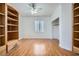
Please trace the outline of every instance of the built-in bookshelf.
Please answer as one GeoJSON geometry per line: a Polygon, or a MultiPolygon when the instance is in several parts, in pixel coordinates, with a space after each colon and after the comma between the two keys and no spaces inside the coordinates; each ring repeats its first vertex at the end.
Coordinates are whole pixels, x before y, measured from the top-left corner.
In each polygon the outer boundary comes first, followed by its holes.
{"type": "Polygon", "coordinates": [[[79,53],[79,3],[75,3],[74,5],[73,3],[73,20],[74,18],[73,23],[73,50],[75,53],[79,53]]]}
{"type": "Polygon", "coordinates": [[[7,51],[5,51],[6,49],[6,48],[5,44],[6,46],[5,41],[5,4],[4,3],[0,3],[0,55],[1,55],[5,54],[3,53],[7,51]],[[3,49],[4,51],[2,54],[3,49]]]}
{"type": "Polygon", "coordinates": [[[14,47],[17,42],[18,38],[19,40],[19,34],[18,36],[19,31],[18,30],[18,26],[19,22],[18,13],[16,9],[9,5],[4,3],[0,3],[0,55],[4,54],[2,52],[5,48],[5,50],[7,53],[10,49],[14,47]]]}
{"type": "Polygon", "coordinates": [[[6,45],[5,44],[5,7],[4,9],[5,5],[6,4],[0,4],[0,46],[6,45]]]}
{"type": "Polygon", "coordinates": [[[17,42],[15,41],[18,40],[18,12],[12,7],[8,5],[7,6],[7,37],[8,45],[8,49],[9,51],[12,47],[10,46],[12,46],[16,43],[9,43],[10,42],[15,42],[13,41],[17,42]]]}

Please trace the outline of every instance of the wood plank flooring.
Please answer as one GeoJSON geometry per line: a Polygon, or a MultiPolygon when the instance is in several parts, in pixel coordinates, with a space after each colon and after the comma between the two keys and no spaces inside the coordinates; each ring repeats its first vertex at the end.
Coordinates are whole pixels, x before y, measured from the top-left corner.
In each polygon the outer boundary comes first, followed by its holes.
{"type": "Polygon", "coordinates": [[[6,54],[9,56],[69,56],[76,55],[74,53],[63,49],[58,46],[59,43],[58,40],[52,39],[54,40],[46,39],[24,39],[22,40],[21,40],[18,42],[16,47],[11,50],[6,54]]]}

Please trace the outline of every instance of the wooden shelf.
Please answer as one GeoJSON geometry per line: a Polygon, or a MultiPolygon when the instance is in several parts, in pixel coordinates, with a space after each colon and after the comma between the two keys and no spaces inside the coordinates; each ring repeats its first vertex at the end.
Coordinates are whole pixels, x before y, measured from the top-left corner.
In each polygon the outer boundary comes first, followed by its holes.
{"type": "Polygon", "coordinates": [[[75,17],[79,17],[79,15],[75,15],[77,16],[73,16],[75,17]]]}
{"type": "Polygon", "coordinates": [[[79,5],[78,7],[74,8],[74,11],[78,9],[79,9],[79,5]]]}
{"type": "Polygon", "coordinates": [[[79,50],[79,48],[75,46],[73,47],[79,50]]]}
{"type": "Polygon", "coordinates": [[[8,24],[8,26],[17,26],[19,25],[12,24],[8,24]]]}
{"type": "Polygon", "coordinates": [[[17,39],[12,40],[8,41],[8,44],[15,42],[17,42],[17,39]]]}
{"type": "Polygon", "coordinates": [[[4,25],[0,25],[0,27],[4,27],[4,25]]]}
{"type": "Polygon", "coordinates": [[[79,33],[79,31],[75,31],[73,32],[79,33]]]}
{"type": "Polygon", "coordinates": [[[19,32],[16,30],[12,31],[8,31],[8,33],[11,32],[19,32]]]}
{"type": "Polygon", "coordinates": [[[19,21],[10,17],[8,17],[8,20],[17,21],[19,21]]]}
{"type": "Polygon", "coordinates": [[[79,39],[75,38],[74,40],[75,40],[79,41],[79,39]]]}
{"type": "Polygon", "coordinates": [[[8,10],[8,14],[13,16],[18,17],[17,15],[9,11],[8,10]]]}
{"type": "Polygon", "coordinates": [[[74,3],[73,5],[73,9],[77,8],[79,5],[79,3],[74,3]]]}
{"type": "Polygon", "coordinates": [[[74,25],[79,25],[79,23],[74,23],[74,25]]]}
{"type": "Polygon", "coordinates": [[[4,13],[0,13],[0,15],[6,15],[4,13]]]}
{"type": "Polygon", "coordinates": [[[8,11],[10,11],[16,14],[18,14],[17,11],[18,10],[14,10],[16,9],[8,5],[8,11]]]}
{"type": "Polygon", "coordinates": [[[6,45],[4,45],[0,47],[0,56],[2,56],[6,55],[6,45]]]}
{"type": "Polygon", "coordinates": [[[0,35],[0,37],[3,37],[5,35],[0,35]]]}
{"type": "Polygon", "coordinates": [[[73,50],[75,53],[79,53],[79,48],[75,46],[73,46],[73,50]]]}
{"type": "Polygon", "coordinates": [[[19,39],[12,39],[14,40],[9,40],[7,44],[8,44],[8,51],[12,49],[13,48],[15,48],[13,47],[17,44],[17,40],[19,39]]]}

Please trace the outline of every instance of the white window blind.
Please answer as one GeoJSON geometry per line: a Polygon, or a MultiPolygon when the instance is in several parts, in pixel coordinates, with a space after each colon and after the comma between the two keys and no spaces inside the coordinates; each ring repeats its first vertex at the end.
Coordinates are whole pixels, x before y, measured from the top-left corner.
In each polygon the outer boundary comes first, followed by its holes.
{"type": "Polygon", "coordinates": [[[37,20],[35,20],[35,32],[39,32],[39,21],[37,20]]]}
{"type": "Polygon", "coordinates": [[[40,20],[35,20],[35,32],[44,32],[44,21],[40,20]]]}
{"type": "Polygon", "coordinates": [[[40,21],[40,26],[39,29],[40,27],[40,32],[44,32],[44,21],[40,21]]]}

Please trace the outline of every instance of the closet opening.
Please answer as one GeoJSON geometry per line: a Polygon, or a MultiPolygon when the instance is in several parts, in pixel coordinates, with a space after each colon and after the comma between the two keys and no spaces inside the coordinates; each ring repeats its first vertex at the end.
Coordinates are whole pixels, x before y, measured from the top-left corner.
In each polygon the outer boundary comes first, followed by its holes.
{"type": "Polygon", "coordinates": [[[52,38],[57,40],[59,43],[59,35],[60,37],[59,32],[59,17],[57,18],[53,21],[52,22],[52,38]]]}

